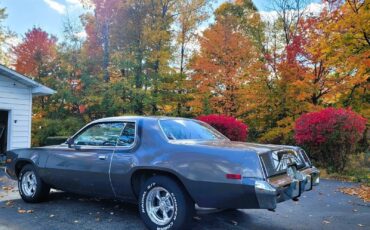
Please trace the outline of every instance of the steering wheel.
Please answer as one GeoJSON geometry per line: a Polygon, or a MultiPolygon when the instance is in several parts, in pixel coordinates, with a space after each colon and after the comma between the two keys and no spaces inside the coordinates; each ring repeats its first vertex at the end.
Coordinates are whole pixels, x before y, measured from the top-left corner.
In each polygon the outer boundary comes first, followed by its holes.
{"type": "Polygon", "coordinates": [[[105,141],[101,144],[104,146],[115,146],[115,142],[113,141],[111,141],[107,140],[109,141],[105,141]]]}

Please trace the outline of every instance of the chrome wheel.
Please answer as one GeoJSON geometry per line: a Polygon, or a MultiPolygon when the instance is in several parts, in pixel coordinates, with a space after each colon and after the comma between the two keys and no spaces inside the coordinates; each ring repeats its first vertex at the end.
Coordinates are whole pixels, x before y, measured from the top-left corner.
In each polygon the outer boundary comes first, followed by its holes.
{"type": "Polygon", "coordinates": [[[174,198],[165,188],[161,187],[154,187],[156,188],[151,189],[148,193],[146,201],[146,209],[149,217],[152,222],[158,225],[165,225],[169,223],[172,219],[175,213],[174,198]]]}
{"type": "Polygon", "coordinates": [[[36,191],[37,185],[37,181],[35,173],[32,171],[28,171],[24,173],[21,179],[21,185],[23,193],[27,196],[30,197],[34,195],[36,191]]]}

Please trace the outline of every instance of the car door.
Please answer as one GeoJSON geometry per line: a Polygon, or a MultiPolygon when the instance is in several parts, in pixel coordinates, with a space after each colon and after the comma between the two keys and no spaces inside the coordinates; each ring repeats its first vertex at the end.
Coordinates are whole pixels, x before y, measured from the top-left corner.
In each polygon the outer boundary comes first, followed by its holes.
{"type": "Polygon", "coordinates": [[[113,154],[112,159],[110,174],[111,181],[114,192],[116,197],[124,199],[130,198],[132,190],[131,189],[131,179],[129,175],[131,170],[137,163],[135,153],[137,150],[139,145],[138,130],[138,126],[137,122],[126,122],[126,124],[119,139],[117,143],[116,149],[113,154]]]}
{"type": "Polygon", "coordinates": [[[61,149],[54,151],[49,157],[46,164],[49,173],[48,177],[51,184],[55,184],[57,188],[68,191],[86,194],[113,197],[114,195],[110,181],[109,172],[111,158],[116,146],[117,142],[124,127],[124,122],[102,122],[93,124],[85,128],[73,137],[73,143],[69,148],[61,149]]]}

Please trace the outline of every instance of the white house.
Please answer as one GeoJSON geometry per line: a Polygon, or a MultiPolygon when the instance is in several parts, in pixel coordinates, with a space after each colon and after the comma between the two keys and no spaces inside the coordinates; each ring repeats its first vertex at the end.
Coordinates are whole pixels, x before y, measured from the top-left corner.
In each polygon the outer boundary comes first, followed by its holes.
{"type": "Polygon", "coordinates": [[[32,106],[32,98],[35,96],[43,96],[53,94],[55,91],[34,81],[23,75],[0,64],[0,154],[7,150],[19,148],[28,148],[31,144],[31,128],[32,106]]]}

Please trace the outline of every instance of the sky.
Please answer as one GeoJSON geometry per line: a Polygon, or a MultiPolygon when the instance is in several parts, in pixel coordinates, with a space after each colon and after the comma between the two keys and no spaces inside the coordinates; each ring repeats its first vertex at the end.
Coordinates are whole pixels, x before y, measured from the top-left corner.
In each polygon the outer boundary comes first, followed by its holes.
{"type": "Polygon", "coordinates": [[[8,15],[7,19],[5,19],[3,25],[21,36],[30,29],[31,29],[35,26],[40,27],[44,30],[60,38],[63,38],[63,23],[68,16],[72,19],[78,19],[78,15],[79,15],[86,11],[79,2],[79,0],[0,0],[0,7],[5,7],[8,15]]]}
{"type": "MultiPolygon", "coordinates": [[[[68,16],[73,20],[78,20],[78,16],[86,11],[81,4],[79,0],[0,0],[0,6],[1,8],[5,7],[8,17],[4,22],[4,26],[8,27],[10,30],[15,32],[18,36],[18,38],[22,37],[28,30],[36,26],[56,36],[61,40],[63,37],[63,23],[68,16]]],[[[267,13],[272,9],[271,0],[253,0],[258,9],[267,13]]],[[[215,8],[227,0],[216,0],[213,7],[215,8]]],[[[320,0],[315,0],[313,1],[317,2],[320,0]]]]}

